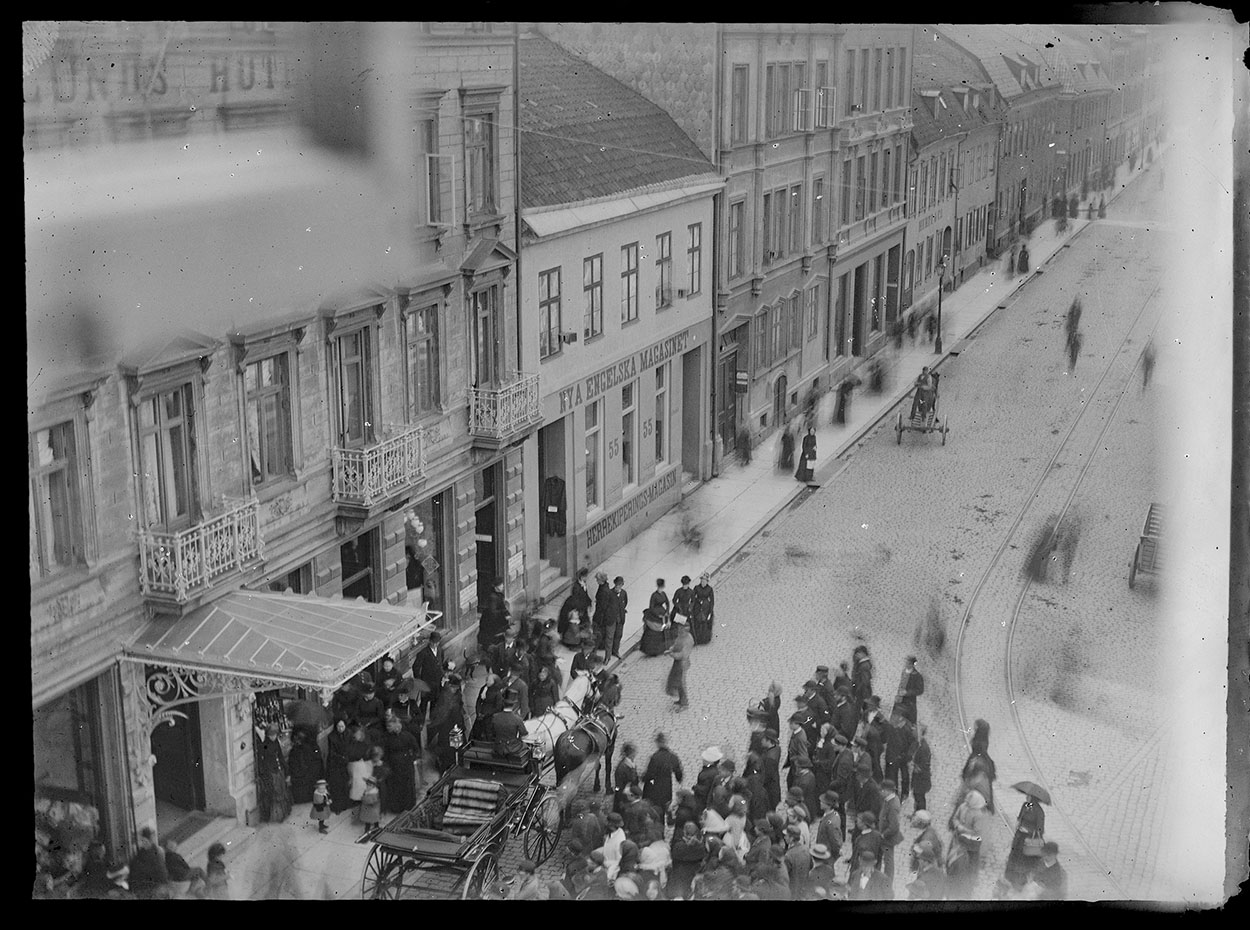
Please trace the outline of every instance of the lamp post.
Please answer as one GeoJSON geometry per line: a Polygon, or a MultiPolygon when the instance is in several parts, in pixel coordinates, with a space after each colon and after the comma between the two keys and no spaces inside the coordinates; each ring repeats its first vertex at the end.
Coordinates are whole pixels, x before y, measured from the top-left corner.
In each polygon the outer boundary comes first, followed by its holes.
{"type": "Polygon", "coordinates": [[[948,255],[944,253],[941,257],[938,264],[939,276],[939,291],[937,309],[937,330],[935,338],[935,354],[941,354],[943,351],[942,338],[942,292],[944,288],[944,276],[948,255]]]}

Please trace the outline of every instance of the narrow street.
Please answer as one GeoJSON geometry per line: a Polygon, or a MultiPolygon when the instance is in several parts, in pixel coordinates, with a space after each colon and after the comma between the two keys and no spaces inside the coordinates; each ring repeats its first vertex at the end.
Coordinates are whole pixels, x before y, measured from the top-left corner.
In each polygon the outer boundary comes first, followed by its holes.
{"type": "Polygon", "coordinates": [[[837,667],[862,636],[874,658],[876,690],[888,708],[906,655],[917,653],[928,686],[919,706],[934,754],[933,822],[945,826],[967,749],[963,728],[982,717],[992,724],[990,751],[999,766],[995,797],[1000,816],[986,820],[981,891],[987,898],[1002,869],[1021,796],[1008,786],[1025,777],[1049,787],[1056,802],[1048,811],[1047,831],[1061,845],[1074,897],[1167,897],[1155,868],[1167,741],[1157,726],[1159,695],[1143,672],[1157,653],[1158,618],[1150,579],[1127,591],[1127,566],[1152,494],[1150,390],[1142,391],[1136,363],[1160,308],[1150,302],[1162,272],[1160,235],[1151,229],[1161,202],[1153,176],[1118,198],[1105,224],[1094,222],[942,364],[940,408],[953,428],[945,448],[938,437],[907,433],[897,445],[891,414],[857,445],[835,480],[779,516],[716,579],[719,626],[713,643],[695,651],[691,673],[692,711],[675,715],[662,686],[669,662],[633,656],[625,664],[624,737],[636,741],[645,760],[654,731],[666,731],[677,753],[693,767],[703,746],[716,743],[741,762],[746,750],[745,708],[777,680],[788,703],[818,663],[837,667]],[[1067,577],[1052,567],[1045,582],[1024,588],[1023,565],[1052,515],[1080,528],[1067,577]],[[1078,292],[1083,297],[1083,350],[1073,373],[1064,351],[1063,313],[1078,292]],[[944,649],[926,654],[918,645],[919,626],[933,603],[946,633],[944,649]]]}

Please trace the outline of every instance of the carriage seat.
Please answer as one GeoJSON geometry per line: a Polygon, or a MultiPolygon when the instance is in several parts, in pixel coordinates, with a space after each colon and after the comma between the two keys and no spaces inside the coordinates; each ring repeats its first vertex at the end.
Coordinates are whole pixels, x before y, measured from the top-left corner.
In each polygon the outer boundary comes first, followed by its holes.
{"type": "Polygon", "coordinates": [[[507,795],[506,787],[498,781],[466,778],[455,780],[452,784],[448,803],[442,817],[442,830],[453,833],[471,832],[489,821],[503,808],[507,795]]]}

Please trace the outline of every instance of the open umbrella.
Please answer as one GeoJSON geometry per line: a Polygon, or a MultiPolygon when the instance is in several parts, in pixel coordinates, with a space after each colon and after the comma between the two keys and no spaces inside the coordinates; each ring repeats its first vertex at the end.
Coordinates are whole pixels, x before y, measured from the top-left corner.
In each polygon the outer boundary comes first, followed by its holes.
{"type": "Polygon", "coordinates": [[[1023,781],[1013,784],[1011,787],[1047,805],[1053,804],[1051,798],[1048,792],[1040,786],[1030,781],[1023,781]]]}

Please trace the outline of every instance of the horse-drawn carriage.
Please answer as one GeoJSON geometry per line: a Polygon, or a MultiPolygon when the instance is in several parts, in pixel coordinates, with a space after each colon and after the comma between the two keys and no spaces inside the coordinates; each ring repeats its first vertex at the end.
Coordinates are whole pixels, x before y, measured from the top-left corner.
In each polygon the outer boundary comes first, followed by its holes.
{"type": "Polygon", "coordinates": [[[941,375],[936,372],[929,372],[930,384],[921,385],[919,378],[913,397],[913,404],[909,414],[905,419],[902,409],[898,411],[896,423],[896,444],[901,444],[901,438],[904,432],[910,430],[924,433],[939,432],[942,436],[942,445],[946,444],[946,437],[949,430],[949,418],[939,419],[937,415],[938,407],[938,383],[941,375]]]}
{"type": "Polygon", "coordinates": [[[421,886],[428,873],[449,873],[454,876],[449,893],[462,899],[477,899],[498,880],[499,862],[509,837],[522,832],[525,855],[539,865],[553,853],[565,822],[567,805],[592,767],[597,771],[600,754],[609,752],[617,730],[614,711],[603,704],[590,678],[575,678],[564,698],[542,717],[526,721],[525,751],[515,755],[504,752],[492,742],[472,741],[457,751],[456,763],[436,781],[414,807],[365,834],[359,841],[375,844],[365,866],[362,881],[362,898],[397,899],[437,889],[421,886]]]}

